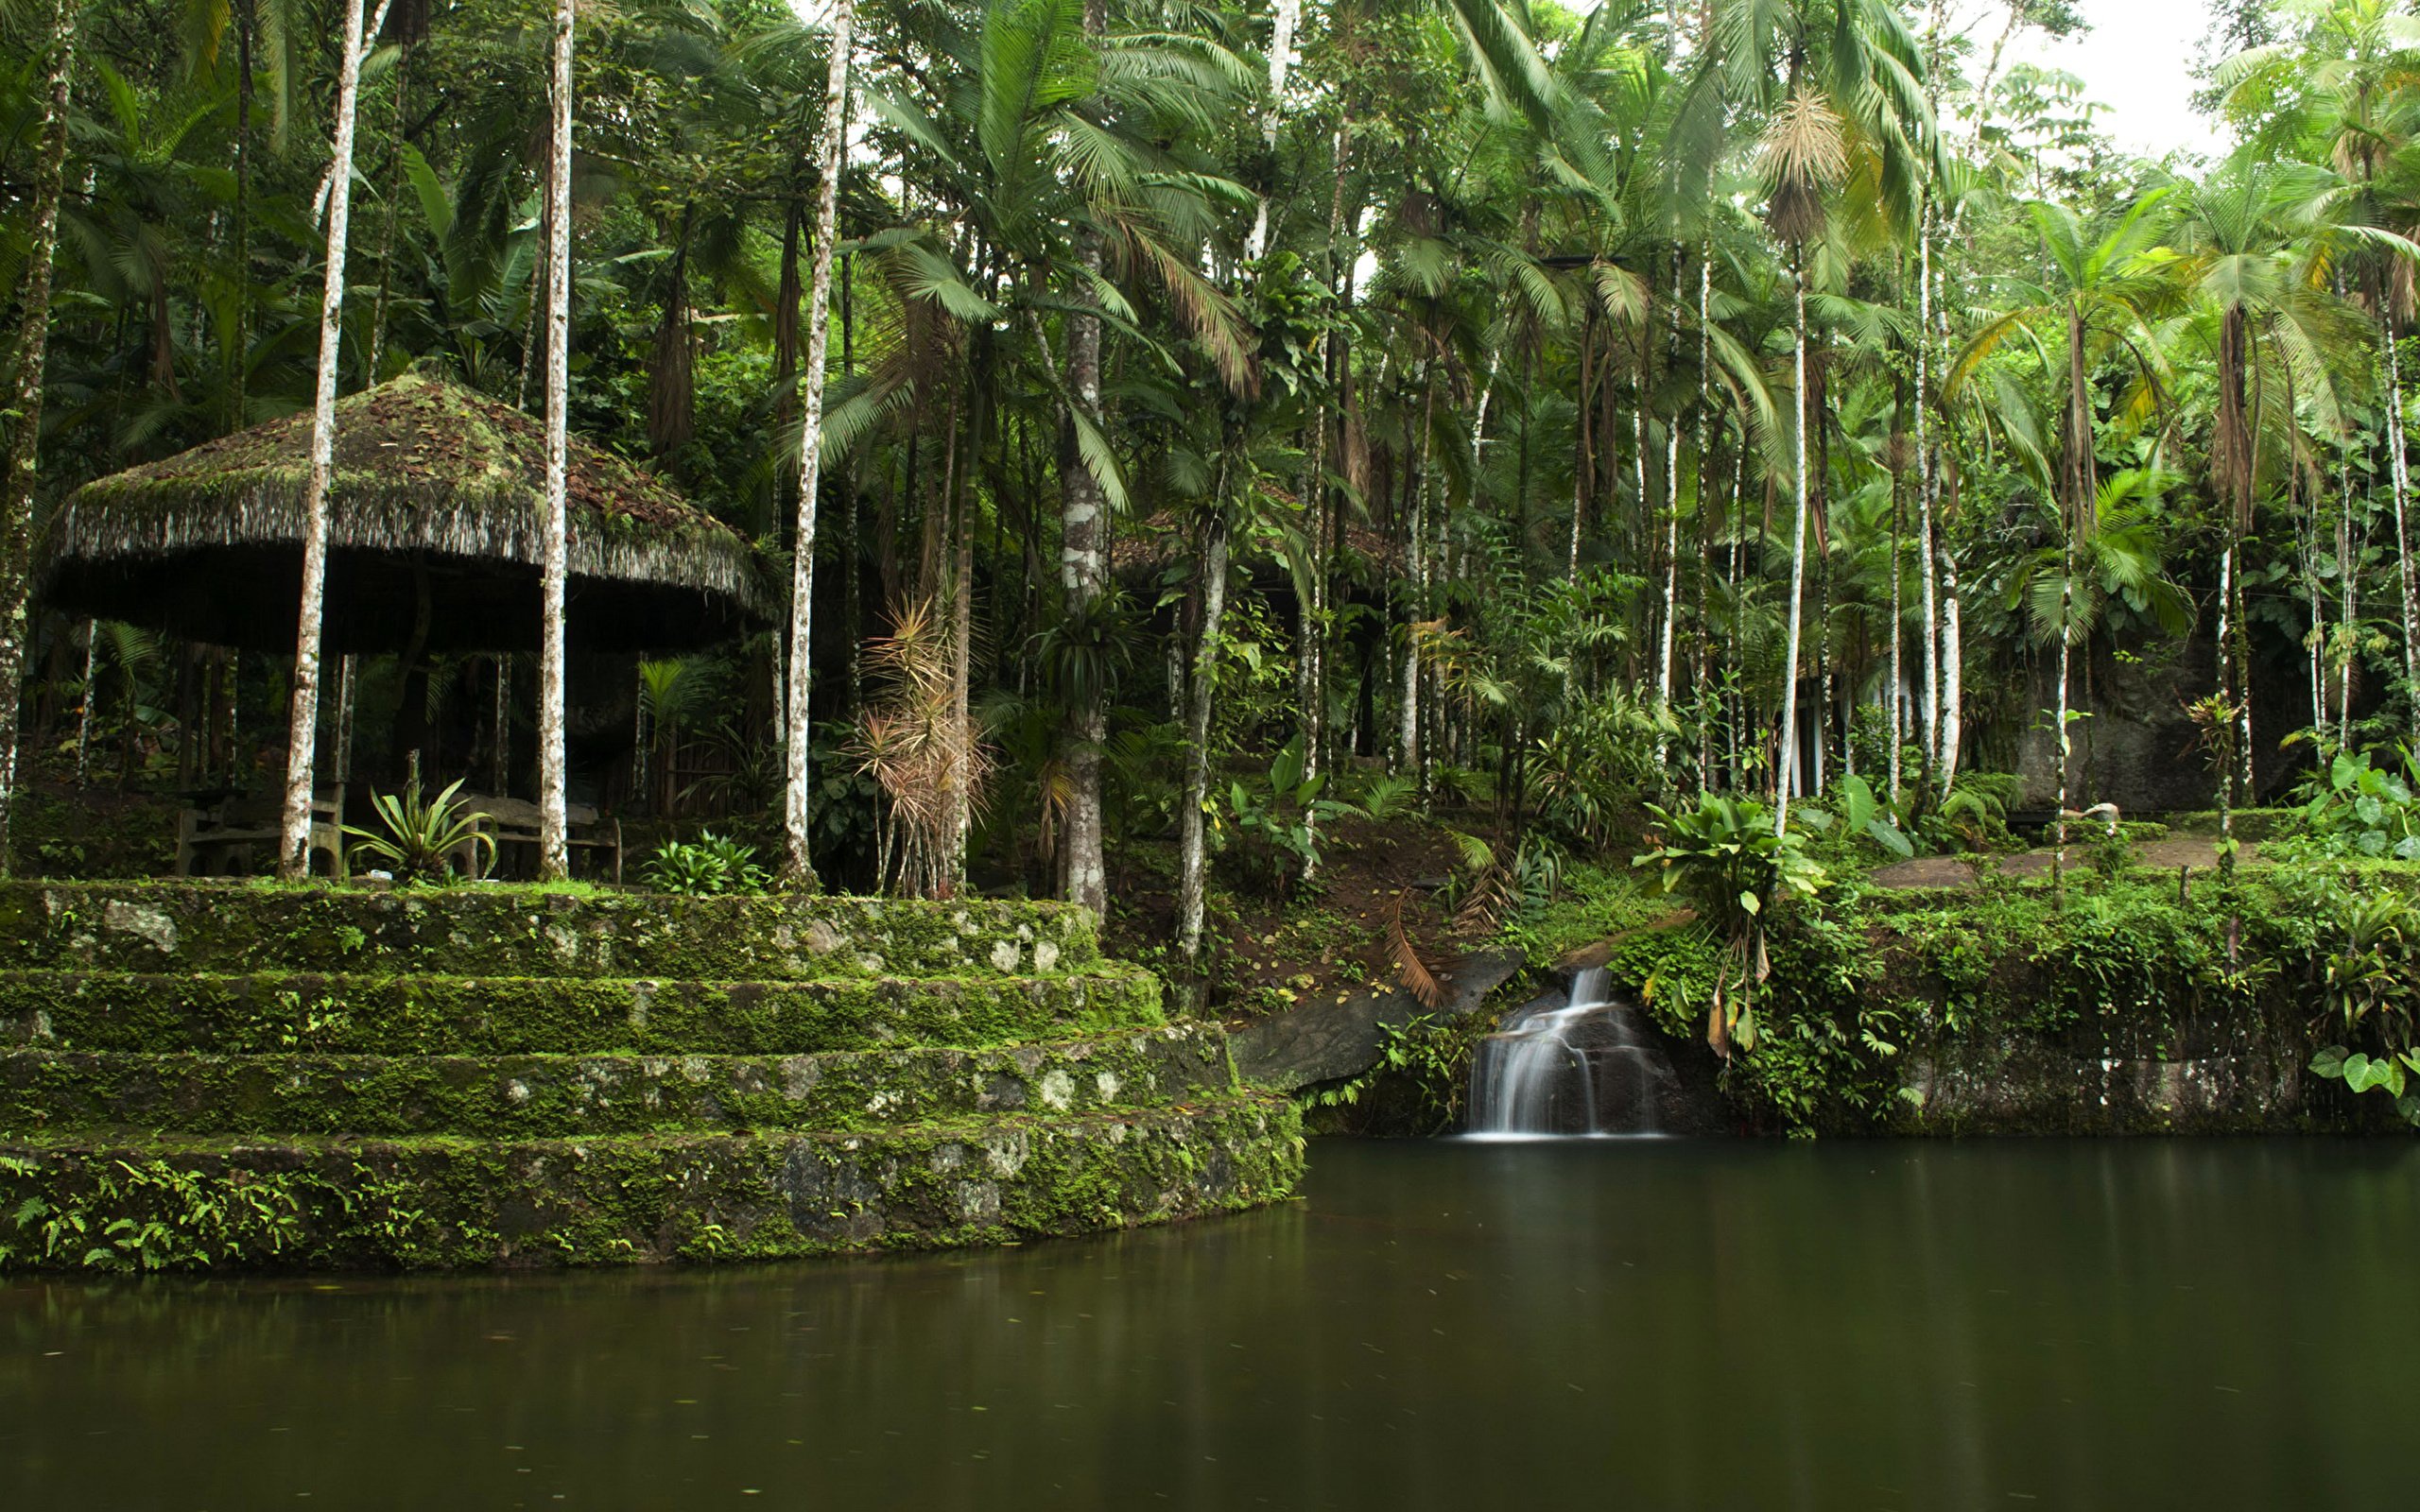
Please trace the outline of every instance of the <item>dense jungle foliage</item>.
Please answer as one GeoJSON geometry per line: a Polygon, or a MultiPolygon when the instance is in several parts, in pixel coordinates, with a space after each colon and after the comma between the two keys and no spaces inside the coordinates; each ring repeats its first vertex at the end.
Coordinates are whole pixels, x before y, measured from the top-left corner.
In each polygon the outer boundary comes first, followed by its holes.
{"type": "MultiPolygon", "coordinates": [[[[1992,850],[2024,810],[2060,833],[2094,811],[2096,689],[2157,662],[2231,865],[2234,809],[2307,781],[2311,845],[2329,855],[2414,854],[2403,758],[2420,684],[2420,586],[2410,544],[2404,354],[2420,222],[2420,23],[2399,0],[2226,0],[2178,23],[2200,54],[2213,154],[2139,162],[2112,147],[2081,80],[2015,61],[2019,38],[2084,25],[2070,1],[1719,0],[1685,7],[1517,0],[878,0],[799,15],[768,0],[645,0],[580,12],[572,59],[569,340],[545,352],[550,13],[529,0],[394,0],[367,14],[336,374],[347,394],[417,369],[537,411],[554,355],[568,362],[570,429],[654,471],[756,543],[777,595],[793,580],[803,433],[816,437],[810,760],[786,764],[782,629],[702,656],[583,663],[569,696],[574,797],[690,838],[632,873],[698,891],[762,885],[776,865],[789,782],[824,882],[856,890],[1057,892],[1109,908],[1123,944],[1193,972],[1363,859],[1312,958],[1367,947],[1425,976],[1408,930],[1478,936],[1540,918],[1574,869],[1658,853],[1733,955],[1704,988],[1727,1005],[1762,977],[1767,907],[1813,887],[1813,850],[1992,850]],[[824,134],[830,24],[854,23],[838,142],[824,134]],[[828,260],[814,240],[826,149],[841,163],[828,260]],[[822,412],[800,403],[824,305],[822,412]]],[[[311,405],[343,10],[321,0],[16,0],[0,10],[0,252],[19,392],[41,396],[39,446],[11,441],[10,573],[59,502],[82,482],[311,405]],[[33,299],[44,172],[59,193],[54,291],[33,299]]],[[[181,644],[142,627],[43,614],[26,630],[27,768],[138,804],[143,791],[274,781],[291,658],[181,644]]],[[[536,711],[521,657],[367,657],[322,713],[372,785],[529,787],[536,711]]],[[[17,846],[20,867],[126,852],[87,817],[17,846]]]]}

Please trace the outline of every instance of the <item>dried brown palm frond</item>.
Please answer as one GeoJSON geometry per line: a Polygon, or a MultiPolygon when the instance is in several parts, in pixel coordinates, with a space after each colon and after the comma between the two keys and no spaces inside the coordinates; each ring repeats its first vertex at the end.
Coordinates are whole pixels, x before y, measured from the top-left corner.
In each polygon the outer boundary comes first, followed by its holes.
{"type": "Polygon", "coordinates": [[[1518,905],[1521,896],[1520,883],[1513,869],[1501,862],[1492,861],[1473,885],[1454,921],[1458,931],[1493,931],[1518,905]]]}
{"type": "Polygon", "coordinates": [[[1826,217],[1823,193],[1847,176],[1848,155],[1844,120],[1818,94],[1802,87],[1773,114],[1759,143],[1758,167],[1770,188],[1767,219],[1776,234],[1790,242],[1804,242],[1820,231],[1826,217]]]}
{"type": "Polygon", "coordinates": [[[1442,1008],[1446,1001],[1443,985],[1419,954],[1409,937],[1403,920],[1404,907],[1410,895],[1409,888],[1398,892],[1390,914],[1388,933],[1388,944],[1401,983],[1424,1007],[1433,1010],[1442,1008]]]}

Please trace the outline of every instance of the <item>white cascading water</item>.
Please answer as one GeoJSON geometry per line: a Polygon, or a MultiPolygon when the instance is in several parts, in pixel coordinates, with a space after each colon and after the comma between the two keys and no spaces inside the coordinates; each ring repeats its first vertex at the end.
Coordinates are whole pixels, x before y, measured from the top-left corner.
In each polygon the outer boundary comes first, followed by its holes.
{"type": "Polygon", "coordinates": [[[1591,968],[1577,972],[1565,1005],[1522,1011],[1479,1043],[1473,1066],[1468,1133],[1477,1138],[1651,1136],[1659,1132],[1659,1104],[1675,1083],[1674,1074],[1634,1008],[1614,999],[1608,971],[1591,968]]]}

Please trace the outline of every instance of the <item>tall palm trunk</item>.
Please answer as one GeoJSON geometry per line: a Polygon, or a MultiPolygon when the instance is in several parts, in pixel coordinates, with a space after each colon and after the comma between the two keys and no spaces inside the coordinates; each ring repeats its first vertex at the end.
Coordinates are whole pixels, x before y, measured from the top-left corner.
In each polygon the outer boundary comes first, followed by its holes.
{"type": "Polygon", "coordinates": [[[27,598],[34,488],[38,474],[41,418],[59,209],[67,141],[67,116],[78,21],[77,0],[52,0],[41,142],[35,171],[34,198],[11,403],[15,422],[9,443],[5,483],[0,483],[0,876],[7,875],[9,864],[9,816],[14,798],[21,681],[27,639],[27,598]]]}
{"type": "MultiPolygon", "coordinates": [[[[1261,122],[1264,151],[1273,156],[1276,145],[1281,106],[1302,0],[1274,0],[1272,43],[1269,56],[1268,98],[1264,106],[1261,122]]],[[[1266,250],[1270,221],[1269,199],[1265,194],[1257,199],[1253,229],[1246,244],[1246,261],[1257,261],[1266,250]]]]}
{"type": "Polygon", "coordinates": [[[1888,621],[1890,627],[1888,717],[1890,736],[1887,757],[1887,793],[1894,803],[1901,791],[1906,704],[1903,663],[1904,643],[1904,469],[1894,465],[1892,474],[1892,517],[1890,540],[1890,597],[1888,621]]]}
{"type": "Polygon", "coordinates": [[[350,198],[363,27],[359,0],[346,0],[331,162],[320,340],[310,468],[304,509],[300,605],[291,694],[287,765],[284,795],[279,875],[289,882],[307,873],[321,662],[320,648],[337,392],[338,385],[350,198]]]}
{"type": "MultiPolygon", "coordinates": [[[[1302,491],[1306,559],[1299,603],[1297,689],[1305,746],[1306,781],[1323,771],[1326,732],[1326,668],[1327,577],[1331,550],[1325,481],[1330,423],[1329,397],[1340,372],[1349,385],[1349,350],[1340,332],[1322,331],[1314,349],[1323,383],[1313,414],[1302,491]]],[[[1343,225],[1350,143],[1350,115],[1339,125],[1334,141],[1334,173],[1325,249],[1324,284],[1334,293],[1344,259],[1338,245],[1343,225]]],[[[1306,884],[1316,876],[1318,861],[1315,846],[1305,857],[1302,875],[1306,884]]],[[[1351,426],[1349,394],[1341,411],[1347,444],[1351,426]]]]}
{"type": "MultiPolygon", "coordinates": [[[[2350,738],[2350,707],[2358,652],[2359,599],[2359,570],[2351,525],[2353,513],[2349,464],[2344,473],[2343,501],[2338,524],[2336,555],[2340,569],[2341,597],[2339,633],[2344,646],[2343,662],[2339,670],[2337,727],[2342,740],[2350,738]]],[[[2358,550],[2367,547],[2365,538],[2358,550]]]]}
{"type": "Polygon", "coordinates": [[[2219,779],[2217,793],[2221,840],[2221,864],[2222,872],[2232,869],[2231,847],[2225,844],[2233,838],[2232,810],[2234,806],[2236,767],[2231,749],[2233,723],[2225,705],[2227,650],[2235,598],[2235,549],[2230,540],[2221,550],[2216,655],[2218,662],[2216,680],[2221,694],[2217,719],[2210,733],[2219,741],[2218,762],[2219,779]]]}
{"type": "Polygon", "coordinates": [[[1807,344],[1803,251],[1792,263],[1793,314],[1795,507],[1791,545],[1791,586],[1788,610],[1783,694],[1783,715],[1774,779],[1776,835],[1787,832],[1789,803],[1795,779],[1797,741],[1798,679],[1806,573],[1806,543],[1809,498],[1806,412],[1807,344]]]}
{"type": "MultiPolygon", "coordinates": [[[[2389,387],[2387,412],[2387,440],[2401,599],[2405,675],[2407,690],[2420,690],[2420,567],[2411,553],[2409,529],[2410,476],[2404,423],[2404,404],[2400,377],[2398,334],[2392,314],[2385,328],[2389,387]]],[[[2420,741],[2420,691],[2406,695],[2411,701],[2414,739],[2420,741]]]]}
{"type": "Polygon", "coordinates": [[[2058,768],[2051,875],[2054,900],[2061,894],[2068,836],[2067,816],[2072,805],[2069,787],[2070,762],[2069,700],[2071,639],[2070,630],[2076,555],[2072,524],[2063,549],[2060,614],[2056,631],[2058,638],[2056,711],[2052,745],[2058,768]]]}
{"type": "Polygon", "coordinates": [[[1922,618],[1922,674],[1925,680],[1917,702],[1924,726],[1920,745],[1927,779],[1938,782],[1937,771],[1943,761],[1942,732],[1945,722],[1940,612],[1936,595],[1935,536],[1936,474],[1928,418],[1933,311],[1930,246],[1931,216],[1928,208],[1920,220],[1919,253],[1919,298],[1920,318],[1916,376],[1916,445],[1919,470],[1918,514],[1919,600],[1922,618]]]}
{"type": "Polygon", "coordinates": [[[1428,790],[1421,723],[1422,658],[1414,624],[1427,617],[1430,576],[1427,545],[1427,524],[1434,466],[1435,374],[1432,363],[1423,380],[1426,392],[1416,464],[1417,482],[1405,538],[1409,596],[1401,669],[1402,678],[1398,748],[1404,771],[1417,782],[1424,800],[1428,790]]]}
{"type": "MultiPolygon", "coordinates": [[[[1062,507],[1061,571],[1063,615],[1090,630],[1089,621],[1109,587],[1107,498],[1083,458],[1078,439],[1079,424],[1099,425],[1101,322],[1089,308],[1070,313],[1066,319],[1066,377],[1075,410],[1062,426],[1060,470],[1062,507]]],[[[1099,677],[1087,676],[1067,716],[1061,741],[1067,793],[1063,861],[1064,898],[1100,916],[1106,912],[1106,880],[1101,794],[1102,748],[1107,737],[1106,691],[1099,677]]],[[[1104,257],[1098,232],[1087,227],[1078,234],[1077,256],[1090,277],[1098,276],[1104,257]]],[[[1106,29],[1106,0],[1084,0],[1082,28],[1087,40],[1096,43],[1106,29]]]]}
{"type": "MultiPolygon", "coordinates": [[[[1668,417],[1664,492],[1664,576],[1657,667],[1657,703],[1660,710],[1668,710],[1671,700],[1679,599],[1680,450],[1680,416],[1668,417]]],[[[1672,248],[1672,294],[1668,344],[1668,366],[1677,366],[1680,337],[1683,249],[1677,241],[1672,248]]],[[[1656,743],[1656,766],[1663,770],[1668,751],[1666,738],[1659,733],[1656,743]]]]}
{"type": "Polygon", "coordinates": [[[2220,350],[2219,394],[2213,447],[2213,464],[2225,511],[2221,593],[2226,598],[2218,649],[2220,689],[2232,695],[2231,717],[2238,726],[2232,754],[2242,797],[2248,798],[2253,784],[2248,647],[2239,564],[2236,561],[2240,542],[2252,525],[2257,440],[2248,404],[2246,376],[2250,359],[2248,321],[2243,304],[2232,301],[2222,313],[2220,350]]]}
{"type": "Polygon", "coordinates": [[[978,335],[970,376],[965,463],[955,470],[950,505],[954,545],[951,567],[952,606],[949,636],[951,656],[950,748],[954,768],[949,795],[951,837],[946,874],[955,892],[963,892],[968,875],[968,852],[973,820],[973,733],[970,710],[973,638],[975,491],[967,486],[967,477],[980,465],[985,434],[990,376],[978,335]]]}
{"type": "Polygon", "coordinates": [[[556,0],[552,42],[550,152],[546,180],[548,227],[545,402],[546,459],[538,708],[539,880],[557,881],[568,878],[567,766],[565,754],[568,406],[568,352],[571,294],[570,180],[573,112],[574,0],[556,0]]]}
{"type": "Polygon", "coordinates": [[[1187,740],[1185,795],[1182,812],[1178,914],[1178,948],[1189,971],[1198,971],[1201,951],[1206,891],[1205,805],[1207,801],[1210,725],[1226,586],[1229,535],[1223,467],[1210,517],[1206,523],[1199,569],[1201,602],[1198,637],[1186,680],[1185,724],[1187,740]]]}
{"type": "Polygon", "coordinates": [[[2310,507],[2300,515],[2298,533],[2302,558],[2302,576],[2311,627],[2308,638],[2308,677],[2313,717],[2313,730],[2323,750],[2329,745],[2328,697],[2326,684],[2326,596],[2319,579],[2318,563],[2320,524],[2318,504],[2315,498],[2310,507]]]}
{"type": "Polygon", "coordinates": [[[790,887],[809,887],[815,883],[809,846],[808,779],[813,564],[831,293],[837,229],[837,198],[846,152],[848,75],[853,43],[856,0],[836,0],[828,38],[829,58],[821,132],[804,371],[800,381],[801,420],[786,687],[785,696],[786,845],[783,878],[790,887]]]}
{"type": "Polygon", "coordinates": [[[251,164],[254,7],[251,0],[235,0],[233,18],[235,26],[238,82],[235,127],[232,265],[234,287],[234,308],[228,366],[229,430],[243,429],[247,408],[248,363],[251,319],[250,258],[251,164]]]}
{"type": "Polygon", "coordinates": [[[1941,580],[1941,650],[1942,677],[1939,721],[1939,755],[1934,781],[1937,792],[1945,793],[1954,785],[1958,773],[1962,737],[1962,648],[1961,609],[1956,559],[1945,543],[1939,554],[1941,580]]]}

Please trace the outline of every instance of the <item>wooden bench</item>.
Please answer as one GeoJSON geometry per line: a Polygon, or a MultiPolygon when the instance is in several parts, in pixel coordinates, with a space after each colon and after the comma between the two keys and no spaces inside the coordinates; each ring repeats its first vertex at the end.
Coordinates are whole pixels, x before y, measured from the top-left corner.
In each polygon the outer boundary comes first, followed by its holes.
{"type": "MultiPolygon", "coordinates": [[[[506,847],[527,847],[531,860],[526,874],[535,876],[541,810],[537,803],[524,799],[461,793],[457,800],[489,816],[481,827],[496,847],[489,867],[493,872],[504,872],[506,847]]],[[[616,886],[623,881],[623,840],[618,817],[601,819],[594,805],[571,804],[566,807],[568,850],[590,852],[616,886]]],[[[477,858],[475,854],[466,858],[465,872],[474,876],[477,858]]],[[[463,848],[475,853],[475,845],[463,848]]]]}
{"type": "MultiPolygon", "coordinates": [[[[256,854],[263,846],[273,858],[283,838],[283,801],[235,797],[208,807],[183,810],[180,813],[176,860],[176,876],[252,875],[260,869],[256,854]]],[[[306,854],[316,866],[319,857],[325,856],[328,875],[340,879],[347,875],[343,836],[343,789],[330,786],[314,797],[306,854]]]]}

